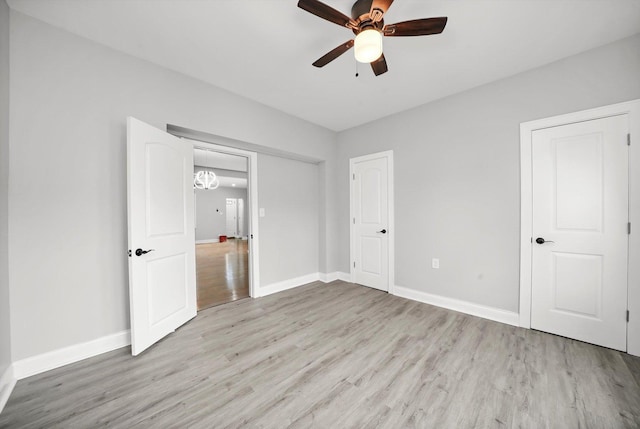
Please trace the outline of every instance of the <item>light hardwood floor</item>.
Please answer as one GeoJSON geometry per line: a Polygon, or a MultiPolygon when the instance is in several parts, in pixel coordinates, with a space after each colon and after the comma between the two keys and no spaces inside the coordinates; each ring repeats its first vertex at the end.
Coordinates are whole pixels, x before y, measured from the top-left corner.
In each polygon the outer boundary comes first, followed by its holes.
{"type": "Polygon", "coordinates": [[[209,243],[196,245],[197,305],[199,311],[206,308],[249,297],[248,250],[248,240],[231,239],[222,243],[209,243]]]}
{"type": "Polygon", "coordinates": [[[152,428],[365,428],[640,428],[640,360],[619,352],[539,332],[517,328],[392,296],[372,289],[338,281],[327,285],[316,283],[255,300],[247,299],[204,310],[192,321],[135,359],[126,348],[19,381],[0,419],[0,427],[15,428],[152,428]]]}

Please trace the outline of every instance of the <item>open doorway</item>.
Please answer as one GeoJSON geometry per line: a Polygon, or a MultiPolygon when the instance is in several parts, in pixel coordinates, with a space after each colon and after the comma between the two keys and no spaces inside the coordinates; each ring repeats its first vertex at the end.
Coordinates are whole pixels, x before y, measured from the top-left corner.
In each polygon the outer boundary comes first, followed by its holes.
{"type": "Polygon", "coordinates": [[[194,178],[197,301],[198,311],[214,306],[249,297],[250,291],[249,248],[247,217],[245,210],[245,203],[248,199],[248,161],[247,157],[200,148],[194,148],[194,178]]]}

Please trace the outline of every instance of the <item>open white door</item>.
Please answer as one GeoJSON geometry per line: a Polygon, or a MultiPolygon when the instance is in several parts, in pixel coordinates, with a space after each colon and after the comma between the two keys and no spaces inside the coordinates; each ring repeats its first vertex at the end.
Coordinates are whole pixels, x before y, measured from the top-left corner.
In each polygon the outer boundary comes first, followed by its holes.
{"type": "Polygon", "coordinates": [[[128,214],[129,264],[129,284],[132,354],[137,355],[196,315],[195,246],[193,174],[193,145],[129,116],[127,121],[128,214]]]}

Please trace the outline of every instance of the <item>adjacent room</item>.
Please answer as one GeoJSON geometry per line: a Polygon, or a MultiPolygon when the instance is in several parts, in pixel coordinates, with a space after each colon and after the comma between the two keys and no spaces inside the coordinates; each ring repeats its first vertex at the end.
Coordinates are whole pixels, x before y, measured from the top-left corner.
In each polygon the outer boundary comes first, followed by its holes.
{"type": "Polygon", "coordinates": [[[262,427],[267,428],[640,428],[640,104],[640,3],[636,0],[197,0],[0,0],[0,428],[262,427]]]}
{"type": "Polygon", "coordinates": [[[248,160],[241,156],[199,149],[194,149],[194,187],[197,305],[198,311],[210,307],[249,297],[249,259],[248,220],[246,207],[248,192],[248,160]]]}

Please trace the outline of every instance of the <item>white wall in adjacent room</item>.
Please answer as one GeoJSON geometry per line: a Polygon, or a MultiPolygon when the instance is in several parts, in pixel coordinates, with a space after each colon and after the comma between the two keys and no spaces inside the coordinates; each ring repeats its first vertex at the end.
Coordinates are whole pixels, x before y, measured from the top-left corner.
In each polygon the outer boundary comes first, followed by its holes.
{"type": "Polygon", "coordinates": [[[214,190],[195,190],[196,218],[196,242],[218,239],[220,235],[227,235],[226,224],[226,198],[243,199],[245,204],[244,224],[243,225],[244,236],[248,236],[248,212],[247,189],[228,187],[220,187],[214,190]]]}

